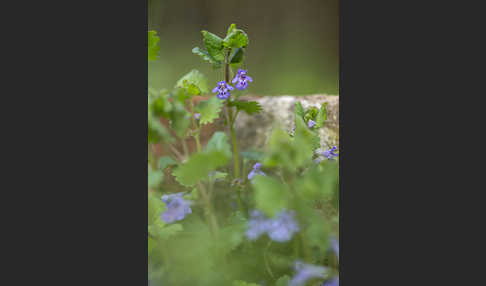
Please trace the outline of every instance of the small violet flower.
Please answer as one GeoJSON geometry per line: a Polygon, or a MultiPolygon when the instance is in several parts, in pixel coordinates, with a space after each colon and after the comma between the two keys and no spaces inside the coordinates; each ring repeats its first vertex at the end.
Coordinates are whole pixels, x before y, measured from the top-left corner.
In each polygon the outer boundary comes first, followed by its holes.
{"type": "Polygon", "coordinates": [[[195,119],[198,120],[200,119],[201,115],[200,113],[195,113],[194,116],[195,119]]]}
{"type": "Polygon", "coordinates": [[[212,90],[213,93],[217,93],[217,97],[220,99],[227,99],[230,95],[230,90],[231,90],[235,89],[224,81],[220,81],[216,87],[212,90]]]}
{"type": "Polygon", "coordinates": [[[266,176],[266,175],[263,171],[259,170],[261,169],[261,163],[256,163],[253,167],[251,171],[248,175],[248,180],[250,180],[256,175],[261,175],[266,176]]]}
{"type": "Polygon", "coordinates": [[[315,163],[319,163],[326,158],[329,160],[333,160],[335,158],[333,157],[338,157],[339,155],[335,153],[335,152],[337,148],[338,147],[334,146],[330,149],[316,154],[322,156],[315,159],[315,163]]]}
{"type": "Polygon", "coordinates": [[[183,192],[174,194],[166,195],[162,195],[162,201],[166,204],[167,208],[165,212],[161,214],[161,218],[165,223],[170,223],[184,219],[186,215],[192,213],[190,206],[190,202],[186,201],[183,197],[184,193],[183,192]]]}
{"type": "Polygon", "coordinates": [[[253,81],[251,77],[246,75],[247,71],[245,70],[239,69],[232,82],[234,84],[236,83],[235,87],[240,90],[245,90],[248,84],[248,81],[251,82],[253,81]]]}
{"type": "Polygon", "coordinates": [[[316,122],[310,119],[309,119],[308,123],[308,127],[311,128],[313,128],[316,124],[316,122]]]}
{"type": "Polygon", "coordinates": [[[295,232],[299,231],[299,227],[297,223],[294,218],[294,212],[281,212],[273,219],[268,219],[262,212],[255,210],[250,213],[250,219],[246,233],[246,236],[251,240],[255,240],[259,237],[265,233],[274,241],[281,242],[285,242],[290,240],[295,232]]]}
{"type": "Polygon", "coordinates": [[[289,283],[289,286],[300,286],[305,284],[308,280],[316,278],[325,278],[327,273],[327,267],[318,266],[310,264],[306,264],[300,261],[297,261],[294,266],[296,273],[289,283]]]}

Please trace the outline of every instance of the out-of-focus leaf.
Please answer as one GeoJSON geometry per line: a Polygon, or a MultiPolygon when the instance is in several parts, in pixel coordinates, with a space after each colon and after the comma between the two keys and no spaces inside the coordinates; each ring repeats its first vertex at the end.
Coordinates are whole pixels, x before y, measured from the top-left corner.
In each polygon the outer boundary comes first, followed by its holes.
{"type": "Polygon", "coordinates": [[[219,113],[220,113],[223,105],[223,101],[219,99],[215,96],[213,96],[208,100],[204,101],[200,101],[196,108],[196,112],[200,113],[201,116],[199,122],[202,125],[204,125],[212,122],[219,117],[219,113]]]}
{"type": "Polygon", "coordinates": [[[208,142],[204,150],[207,153],[215,151],[219,151],[226,155],[229,159],[231,157],[232,153],[230,144],[228,143],[228,139],[225,133],[220,131],[216,131],[208,142]]]}
{"type": "Polygon", "coordinates": [[[158,168],[161,170],[163,170],[170,165],[174,165],[177,164],[172,158],[167,156],[164,156],[160,158],[158,162],[158,168]]]}
{"type": "Polygon", "coordinates": [[[290,192],[287,185],[282,184],[277,180],[271,177],[265,176],[255,176],[253,180],[253,184],[255,192],[255,196],[256,208],[262,211],[270,217],[273,217],[277,212],[285,210],[288,208],[290,196],[290,192]]]}
{"type": "Polygon", "coordinates": [[[148,60],[151,61],[157,60],[159,56],[158,55],[160,48],[157,43],[161,40],[160,39],[157,35],[156,36],[157,32],[152,30],[153,31],[148,31],[148,60]]]}
{"type": "Polygon", "coordinates": [[[197,95],[201,94],[208,93],[209,91],[208,85],[206,77],[202,73],[195,69],[194,69],[185,75],[177,82],[176,87],[182,88],[186,88],[187,92],[193,95],[197,95]]]}
{"type": "Polygon", "coordinates": [[[285,276],[280,277],[276,282],[275,286],[288,286],[288,285],[290,281],[290,277],[287,275],[283,275],[285,276]]]}
{"type": "Polygon", "coordinates": [[[229,157],[224,152],[218,151],[207,152],[197,153],[193,154],[184,164],[180,165],[173,171],[173,175],[179,183],[185,186],[192,186],[202,179],[206,179],[209,173],[210,172],[215,170],[219,167],[226,165],[229,161],[229,157]]]}
{"type": "Polygon", "coordinates": [[[319,109],[318,113],[316,117],[316,126],[317,128],[321,128],[324,124],[327,119],[327,104],[329,103],[325,102],[327,103],[322,104],[320,109],[319,109]]]}

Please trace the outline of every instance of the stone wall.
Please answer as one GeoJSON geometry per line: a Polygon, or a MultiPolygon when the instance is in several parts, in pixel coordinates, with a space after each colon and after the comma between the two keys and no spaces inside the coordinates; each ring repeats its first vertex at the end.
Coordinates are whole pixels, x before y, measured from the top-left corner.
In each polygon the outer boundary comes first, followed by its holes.
{"type": "Polygon", "coordinates": [[[260,148],[264,146],[273,127],[277,124],[286,130],[292,130],[294,125],[294,106],[299,100],[304,108],[311,106],[319,107],[326,102],[328,103],[327,107],[328,115],[327,120],[323,128],[319,129],[319,133],[321,138],[321,148],[328,148],[332,146],[339,146],[339,97],[337,96],[318,94],[320,95],[298,96],[293,96],[287,95],[279,96],[257,97],[242,97],[241,99],[258,101],[262,106],[263,112],[250,116],[243,112],[239,114],[235,126],[240,150],[245,150],[251,147],[260,148]]]}

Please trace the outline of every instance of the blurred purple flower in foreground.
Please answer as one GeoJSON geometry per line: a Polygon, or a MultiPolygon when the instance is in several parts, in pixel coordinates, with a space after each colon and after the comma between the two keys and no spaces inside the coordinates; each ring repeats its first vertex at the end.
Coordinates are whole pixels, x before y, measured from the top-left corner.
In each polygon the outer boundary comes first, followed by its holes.
{"type": "Polygon", "coordinates": [[[275,219],[271,220],[267,232],[269,236],[272,240],[280,242],[284,242],[290,240],[295,232],[299,232],[299,227],[297,223],[294,218],[294,212],[280,212],[275,219]]]}
{"type": "Polygon", "coordinates": [[[255,210],[251,212],[247,230],[245,235],[251,240],[255,240],[263,234],[267,233],[271,240],[279,242],[284,242],[289,241],[292,237],[294,233],[299,231],[299,227],[294,217],[294,212],[291,211],[287,212],[283,211],[276,215],[275,219],[268,219],[261,211],[255,210]]]}
{"type": "Polygon", "coordinates": [[[263,171],[259,170],[261,169],[261,165],[260,163],[256,163],[253,167],[252,171],[248,174],[248,180],[250,180],[256,175],[261,175],[266,176],[266,175],[263,171]]]}
{"type": "Polygon", "coordinates": [[[313,128],[316,124],[316,122],[310,119],[309,119],[308,123],[308,127],[311,128],[313,128]]]}
{"type": "Polygon", "coordinates": [[[308,280],[316,278],[325,278],[327,273],[327,267],[318,266],[310,264],[306,264],[300,261],[296,261],[294,268],[296,273],[289,283],[289,286],[300,286],[305,284],[308,280]]]}
{"type": "Polygon", "coordinates": [[[165,223],[170,223],[184,219],[186,215],[192,213],[190,206],[190,202],[186,201],[183,197],[184,193],[180,193],[172,194],[162,196],[162,201],[166,204],[167,208],[165,212],[161,214],[161,218],[165,223]]]}
{"type": "Polygon", "coordinates": [[[250,219],[248,223],[248,227],[246,232],[246,236],[251,240],[255,240],[267,231],[269,223],[263,213],[257,210],[253,210],[250,214],[250,219]]]}
{"type": "Polygon", "coordinates": [[[246,75],[247,71],[245,70],[239,69],[232,82],[234,84],[236,83],[235,87],[240,90],[244,90],[247,86],[248,85],[248,81],[251,82],[253,81],[251,77],[246,75]]]}
{"type": "Polygon", "coordinates": [[[201,115],[200,113],[195,113],[194,116],[195,119],[198,120],[200,119],[201,115]]]}
{"type": "Polygon", "coordinates": [[[220,81],[216,87],[212,90],[213,93],[217,93],[217,97],[220,99],[227,99],[230,95],[230,90],[233,90],[234,88],[226,83],[225,81],[220,81]]]}
{"type": "Polygon", "coordinates": [[[330,280],[325,281],[321,286],[339,286],[339,276],[337,276],[335,277],[330,280]]]}

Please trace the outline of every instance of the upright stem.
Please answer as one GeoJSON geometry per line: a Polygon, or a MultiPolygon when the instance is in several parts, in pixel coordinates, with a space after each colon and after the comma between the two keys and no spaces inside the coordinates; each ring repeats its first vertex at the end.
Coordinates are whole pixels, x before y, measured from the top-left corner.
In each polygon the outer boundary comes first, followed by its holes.
{"type": "MultiPolygon", "coordinates": [[[[230,130],[232,140],[233,150],[234,172],[234,177],[236,178],[240,178],[240,173],[239,154],[238,152],[236,136],[234,128],[234,124],[233,111],[232,107],[228,106],[228,101],[226,105],[226,106],[228,114],[228,123],[230,130]]],[[[225,79],[226,83],[229,83],[230,79],[230,70],[229,61],[230,51],[229,49],[226,56],[225,65],[225,79]]]]}

